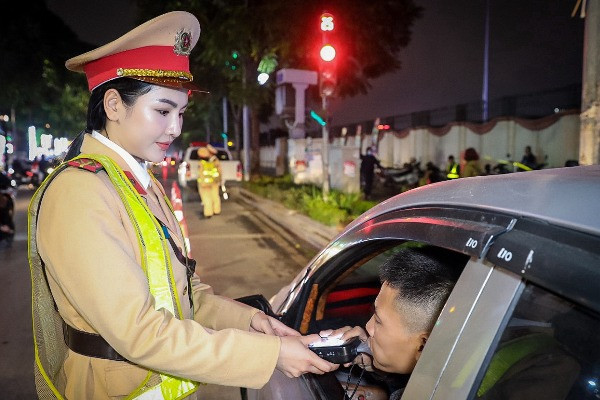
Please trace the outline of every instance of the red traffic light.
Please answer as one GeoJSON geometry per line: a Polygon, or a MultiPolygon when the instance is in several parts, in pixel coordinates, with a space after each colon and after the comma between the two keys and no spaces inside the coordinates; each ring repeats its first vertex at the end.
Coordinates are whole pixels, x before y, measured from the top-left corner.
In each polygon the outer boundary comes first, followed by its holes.
{"type": "Polygon", "coordinates": [[[334,47],[330,44],[325,44],[321,49],[319,55],[320,53],[320,56],[323,61],[328,62],[333,61],[336,55],[336,51],[334,47]]]}
{"type": "Polygon", "coordinates": [[[379,124],[377,127],[378,130],[388,130],[390,129],[390,125],[386,124],[379,124]]]}

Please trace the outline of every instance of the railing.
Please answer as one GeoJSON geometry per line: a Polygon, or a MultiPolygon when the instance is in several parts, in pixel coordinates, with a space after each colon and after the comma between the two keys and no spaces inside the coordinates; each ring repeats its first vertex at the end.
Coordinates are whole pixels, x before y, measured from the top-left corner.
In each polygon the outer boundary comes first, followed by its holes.
{"type": "MultiPolygon", "coordinates": [[[[503,116],[535,119],[566,110],[579,109],[581,105],[581,85],[577,84],[542,92],[499,98],[488,102],[488,120],[503,116]]],[[[391,129],[398,131],[408,128],[413,128],[425,126],[440,127],[452,122],[467,122],[482,123],[483,102],[478,101],[440,108],[380,118],[381,123],[390,125],[391,129]]],[[[354,135],[359,125],[361,125],[362,133],[370,133],[373,127],[374,119],[341,126],[331,126],[330,131],[330,137],[341,136],[342,127],[346,127],[349,135],[354,135]]],[[[313,137],[320,137],[320,128],[310,129],[307,135],[313,137]]]]}

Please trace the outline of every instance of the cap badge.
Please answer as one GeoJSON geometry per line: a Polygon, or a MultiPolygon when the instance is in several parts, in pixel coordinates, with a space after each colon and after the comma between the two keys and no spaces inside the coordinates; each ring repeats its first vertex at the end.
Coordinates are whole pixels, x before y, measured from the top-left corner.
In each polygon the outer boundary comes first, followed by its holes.
{"type": "Polygon", "coordinates": [[[183,55],[188,56],[191,52],[191,43],[192,41],[190,32],[182,30],[176,33],[174,48],[174,52],[179,55],[183,55]]]}

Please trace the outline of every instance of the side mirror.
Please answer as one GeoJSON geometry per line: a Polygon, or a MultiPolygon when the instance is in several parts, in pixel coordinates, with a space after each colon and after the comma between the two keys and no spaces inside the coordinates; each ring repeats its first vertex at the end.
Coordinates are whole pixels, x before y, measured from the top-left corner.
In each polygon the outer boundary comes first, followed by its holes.
{"type": "Polygon", "coordinates": [[[275,318],[279,319],[277,315],[273,311],[269,302],[262,294],[254,294],[256,295],[251,295],[235,299],[237,301],[258,309],[268,315],[275,318]]]}

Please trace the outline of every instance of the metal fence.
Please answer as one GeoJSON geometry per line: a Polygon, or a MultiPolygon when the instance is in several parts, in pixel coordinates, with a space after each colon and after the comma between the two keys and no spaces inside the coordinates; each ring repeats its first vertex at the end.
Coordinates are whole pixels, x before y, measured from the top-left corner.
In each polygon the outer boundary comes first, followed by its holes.
{"type": "MultiPolygon", "coordinates": [[[[581,103],[581,84],[577,84],[541,92],[505,97],[492,100],[488,102],[488,120],[498,117],[515,117],[531,119],[539,118],[567,110],[580,109],[581,103]]],[[[427,126],[432,127],[440,127],[452,122],[468,122],[483,123],[483,101],[478,101],[434,109],[380,118],[381,124],[388,124],[392,130],[398,131],[409,128],[414,128],[427,126]]],[[[331,137],[341,136],[342,127],[346,127],[349,135],[353,135],[360,124],[363,133],[370,133],[375,120],[368,120],[343,126],[333,126],[330,130],[331,137]]],[[[318,128],[307,132],[307,136],[319,137],[321,132],[318,128]]]]}

